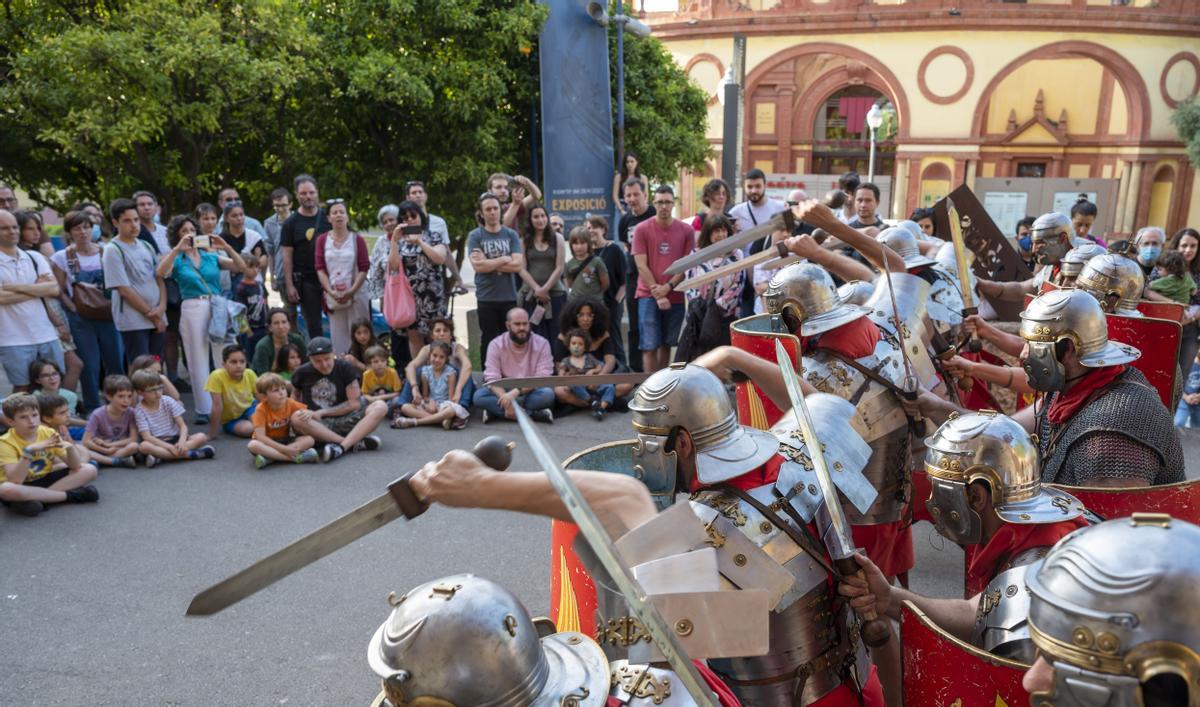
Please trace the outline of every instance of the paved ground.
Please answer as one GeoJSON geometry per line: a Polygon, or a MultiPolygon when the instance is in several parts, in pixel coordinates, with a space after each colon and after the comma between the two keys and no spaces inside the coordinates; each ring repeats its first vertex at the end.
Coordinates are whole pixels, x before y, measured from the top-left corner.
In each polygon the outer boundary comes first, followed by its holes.
{"type": "MultiPolygon", "coordinates": [[[[377,684],[365,661],[368,638],[388,614],[386,595],[450,573],[471,571],[510,586],[535,614],[548,611],[548,522],[509,514],[434,509],[413,523],[399,521],[213,618],[184,618],[184,609],[197,591],[382,492],[395,476],[455,446],[467,448],[488,433],[519,434],[514,424],[479,425],[476,421],[464,432],[383,430],[385,449],[346,457],[333,464],[254,470],[239,441],[218,440],[218,459],[144,470],[106,470],[97,484],[103,498],[96,507],[60,507],[31,520],[0,512],[0,640],[5,656],[2,704],[26,705],[90,703],[124,705],[365,705],[374,695],[377,684]]],[[[961,553],[939,540],[927,524],[916,528],[918,564],[914,588],[951,596],[960,591],[961,553]]],[[[578,414],[543,428],[562,457],[597,443],[629,436],[628,415],[614,414],[602,423],[578,414]]],[[[1200,435],[1187,434],[1185,444],[1193,478],[1200,468],[1200,435]]],[[[533,468],[529,454],[519,451],[514,468],[533,468]]]]}

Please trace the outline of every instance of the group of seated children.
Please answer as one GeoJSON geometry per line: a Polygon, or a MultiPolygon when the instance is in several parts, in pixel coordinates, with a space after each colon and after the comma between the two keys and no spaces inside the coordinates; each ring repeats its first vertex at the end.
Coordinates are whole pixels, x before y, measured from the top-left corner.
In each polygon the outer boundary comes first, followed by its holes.
{"type": "MultiPolygon", "coordinates": [[[[387,392],[398,392],[390,402],[393,429],[440,424],[445,430],[460,430],[467,426],[469,411],[462,401],[469,401],[474,393],[474,384],[471,377],[472,367],[467,349],[455,340],[452,321],[440,318],[434,320],[431,329],[431,342],[422,348],[405,369],[405,386],[401,389],[399,378],[395,371],[376,373],[370,380],[375,381],[382,375],[390,382],[387,392]]],[[[364,373],[364,390],[373,390],[364,373]]],[[[381,365],[386,369],[386,358],[381,365]]]]}
{"type": "Polygon", "coordinates": [[[82,440],[89,459],[100,465],[118,467],[134,467],[140,462],[151,468],[164,461],[210,459],[215,456],[215,450],[208,442],[210,437],[203,433],[189,434],[182,404],[175,398],[164,393],[163,378],[150,367],[134,371],[132,378],[121,375],[109,375],[104,379],[103,388],[106,404],[94,410],[88,419],[82,440]]]}

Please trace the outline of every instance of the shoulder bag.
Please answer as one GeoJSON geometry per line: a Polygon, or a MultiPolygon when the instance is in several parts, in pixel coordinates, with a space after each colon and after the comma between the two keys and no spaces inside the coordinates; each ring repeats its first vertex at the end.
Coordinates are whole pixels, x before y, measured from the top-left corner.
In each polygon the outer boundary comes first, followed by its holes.
{"type": "Polygon", "coordinates": [[[112,321],[112,313],[111,302],[105,293],[104,288],[93,284],[79,281],[79,276],[81,269],[76,247],[72,245],[67,248],[65,252],[72,281],[72,301],[78,314],[85,319],[96,321],[112,321]]]}

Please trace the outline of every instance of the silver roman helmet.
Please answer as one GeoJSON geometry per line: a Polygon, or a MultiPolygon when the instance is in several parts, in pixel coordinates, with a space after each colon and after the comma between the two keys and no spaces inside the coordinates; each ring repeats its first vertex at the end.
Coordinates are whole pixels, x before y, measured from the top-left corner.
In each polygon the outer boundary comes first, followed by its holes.
{"type": "Polygon", "coordinates": [[[830,275],[818,265],[806,262],[793,264],[783,268],[772,277],[763,296],[768,313],[782,315],[790,328],[797,322],[801,325],[799,334],[806,337],[825,332],[865,316],[869,311],[864,307],[848,304],[842,301],[830,275]]]}
{"type": "Polygon", "coordinates": [[[1075,287],[1092,295],[1100,302],[1104,311],[1127,316],[1142,316],[1137,307],[1144,289],[1145,279],[1141,268],[1136,261],[1118,254],[1106,253],[1089,259],[1077,277],[1075,287]]]}
{"type": "Polygon", "coordinates": [[[1136,513],[1130,518],[1115,519],[1078,530],[1059,541],[1046,557],[1029,566],[1025,577],[1030,595],[1029,627],[1033,641],[1054,670],[1053,693],[1035,692],[1031,697],[1032,705],[1131,707],[1150,705],[1200,706],[1200,612],[1195,608],[1200,586],[1200,527],[1165,515],[1136,513]]]}
{"type": "Polygon", "coordinates": [[[1093,258],[1107,253],[1106,248],[1091,242],[1074,247],[1063,256],[1060,261],[1060,278],[1072,278],[1071,284],[1079,276],[1085,264],[1093,258]]]}
{"type": "Polygon", "coordinates": [[[388,596],[393,612],[373,636],[368,646],[368,661],[373,671],[381,677],[385,694],[392,705],[438,705],[545,706],[567,704],[568,698],[592,695],[594,701],[576,700],[577,705],[602,705],[609,690],[609,664],[601,648],[586,635],[573,632],[554,633],[548,625],[543,638],[523,605],[503,586],[470,574],[459,574],[420,585],[401,597],[388,596]]]}
{"type": "Polygon", "coordinates": [[[967,489],[973,482],[982,480],[989,484],[994,511],[1004,522],[1024,525],[1052,523],[1077,518],[1084,513],[1084,506],[1071,495],[1041,484],[1037,445],[1021,425],[1009,417],[992,410],[952,417],[926,440],[925,466],[931,482],[932,494],[926,503],[940,533],[958,544],[976,544],[981,541],[982,527],[980,516],[969,506],[967,489]]]}
{"type": "Polygon", "coordinates": [[[761,465],[778,452],[778,442],[770,432],[740,426],[728,393],[720,379],[706,368],[693,364],[675,363],[651,376],[639,386],[629,406],[638,440],[633,450],[634,474],[654,493],[675,493],[677,462],[676,453],[666,449],[673,430],[680,426],[689,432],[695,451],[696,475],[701,484],[710,485],[736,477],[761,465]]]}
{"type": "Polygon", "coordinates": [[[1024,365],[1031,387],[1041,391],[1060,391],[1065,385],[1065,369],[1056,350],[1061,342],[1069,340],[1074,344],[1079,363],[1085,367],[1094,368],[1127,363],[1140,357],[1140,350],[1126,344],[1108,341],[1106,316],[1096,299],[1082,290],[1054,290],[1036,297],[1021,314],[1020,336],[1027,342],[1028,352],[1024,365]]]}
{"type": "Polygon", "coordinates": [[[837,288],[838,295],[844,303],[855,305],[864,305],[874,292],[876,286],[874,282],[859,280],[853,280],[846,283],[837,288]]]}
{"type": "Polygon", "coordinates": [[[910,269],[921,266],[934,264],[936,261],[922,254],[917,244],[917,239],[909,229],[897,226],[886,228],[875,237],[877,241],[887,246],[898,254],[904,261],[906,268],[910,269]]]}
{"type": "Polygon", "coordinates": [[[1038,217],[1034,222],[1030,230],[1032,246],[1037,263],[1044,265],[1052,265],[1059,262],[1072,245],[1072,226],[1070,218],[1063,214],[1055,212],[1051,212],[1038,217]]]}

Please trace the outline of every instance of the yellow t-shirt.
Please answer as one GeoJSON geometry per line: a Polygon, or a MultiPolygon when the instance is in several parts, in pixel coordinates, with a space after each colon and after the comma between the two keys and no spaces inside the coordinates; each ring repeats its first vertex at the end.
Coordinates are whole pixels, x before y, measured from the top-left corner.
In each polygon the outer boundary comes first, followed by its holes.
{"type": "Polygon", "coordinates": [[[363,375],[362,384],[362,392],[371,395],[377,395],[383,393],[401,392],[402,386],[400,378],[395,368],[387,367],[382,377],[376,376],[375,371],[368,367],[363,375]]]}
{"type": "Polygon", "coordinates": [[[210,393],[219,394],[222,399],[221,423],[223,424],[238,418],[256,401],[255,388],[257,377],[255,373],[249,369],[244,370],[241,381],[234,381],[225,368],[218,368],[211,373],[206,383],[205,390],[210,393]]]}
{"type": "MultiPolygon", "coordinates": [[[[55,434],[52,428],[45,426],[38,426],[35,439],[29,440],[23,438],[16,434],[16,429],[10,429],[0,437],[0,483],[6,480],[5,466],[16,463],[20,460],[22,449],[27,446],[45,441],[55,434]]],[[[27,482],[49,474],[54,468],[54,457],[66,461],[67,453],[65,448],[33,452],[26,481],[27,482]]]]}

